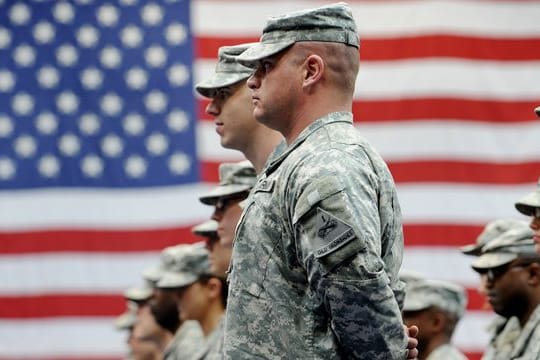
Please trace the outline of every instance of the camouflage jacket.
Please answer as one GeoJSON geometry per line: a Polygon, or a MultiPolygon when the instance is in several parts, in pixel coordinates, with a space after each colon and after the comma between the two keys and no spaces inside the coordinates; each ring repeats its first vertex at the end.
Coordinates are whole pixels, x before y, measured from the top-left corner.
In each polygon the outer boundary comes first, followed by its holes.
{"type": "Polygon", "coordinates": [[[164,352],[163,357],[164,360],[180,360],[193,359],[203,346],[204,342],[203,333],[197,321],[185,321],[177,331],[171,343],[164,352]]]}
{"type": "Polygon", "coordinates": [[[217,360],[222,359],[223,345],[223,319],[222,319],[212,333],[210,333],[206,339],[205,344],[201,352],[199,352],[195,358],[198,360],[217,360]]]}
{"type": "Polygon", "coordinates": [[[251,359],[256,358],[279,359],[405,359],[407,339],[404,334],[397,297],[402,298],[403,287],[397,276],[403,253],[401,215],[393,180],[384,161],[354,128],[351,113],[332,113],[314,122],[284,151],[276,153],[266,166],[246,202],[244,212],[238,224],[229,277],[230,287],[225,326],[224,353],[226,359],[251,359]]]}

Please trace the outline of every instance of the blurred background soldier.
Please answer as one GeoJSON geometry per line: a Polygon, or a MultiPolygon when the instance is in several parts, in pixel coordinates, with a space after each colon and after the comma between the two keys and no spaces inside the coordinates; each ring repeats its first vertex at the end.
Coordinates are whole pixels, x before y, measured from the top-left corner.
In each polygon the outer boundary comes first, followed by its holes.
{"type": "Polygon", "coordinates": [[[195,321],[181,321],[177,306],[175,297],[173,292],[164,289],[157,286],[164,274],[173,269],[176,263],[180,259],[183,254],[185,245],[169,246],[162,251],[159,265],[143,270],[143,277],[153,285],[153,293],[149,302],[151,311],[157,323],[168,332],[167,338],[161,339],[160,345],[163,355],[163,360],[173,360],[190,359],[199,351],[203,344],[204,338],[199,324],[195,321]]]}
{"type": "MultiPolygon", "coordinates": [[[[536,245],[536,249],[539,254],[540,252],[540,180],[539,178],[537,189],[533,192],[525,196],[516,202],[515,205],[516,209],[523,214],[532,217],[529,225],[534,232],[533,239],[536,245]]],[[[540,107],[536,109],[538,115],[540,107]]]]}
{"type": "Polygon", "coordinates": [[[459,285],[444,281],[427,279],[419,276],[404,276],[400,272],[400,279],[406,282],[406,292],[403,310],[403,320],[407,326],[417,325],[419,329],[418,342],[419,360],[468,360],[456,347],[451,344],[451,339],[457,324],[466,310],[467,298],[465,289],[459,285]]]}
{"type": "Polygon", "coordinates": [[[182,246],[182,252],[176,259],[175,264],[168,269],[157,283],[157,287],[174,294],[181,321],[195,320],[199,323],[206,341],[193,358],[198,359],[217,359],[221,358],[223,326],[223,317],[225,310],[227,291],[226,283],[224,278],[211,274],[209,263],[209,254],[203,243],[182,246]]]}
{"type": "Polygon", "coordinates": [[[506,232],[483,248],[481,256],[473,262],[472,266],[475,271],[486,276],[486,287],[488,300],[496,313],[508,319],[516,316],[517,322],[508,322],[502,331],[492,334],[488,348],[483,358],[487,360],[496,359],[540,359],[540,294],[540,257],[535,251],[531,230],[527,228],[515,228],[506,232]]]}
{"type": "Polygon", "coordinates": [[[210,253],[209,255],[210,269],[211,273],[225,276],[229,263],[232,250],[232,246],[225,246],[219,241],[219,237],[217,232],[218,226],[218,222],[212,219],[211,219],[195,226],[191,229],[194,234],[204,238],[205,240],[206,247],[210,253]]]}

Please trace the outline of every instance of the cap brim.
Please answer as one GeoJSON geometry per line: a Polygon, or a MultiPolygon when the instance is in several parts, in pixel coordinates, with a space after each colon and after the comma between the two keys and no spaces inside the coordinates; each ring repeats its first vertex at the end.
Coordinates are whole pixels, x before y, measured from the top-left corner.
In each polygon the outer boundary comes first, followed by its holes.
{"type": "Polygon", "coordinates": [[[516,209],[521,213],[528,216],[532,216],[534,213],[536,208],[540,208],[540,191],[536,191],[529,194],[517,201],[515,204],[516,209]]]}
{"type": "Polygon", "coordinates": [[[475,269],[486,269],[495,268],[506,264],[516,259],[519,255],[512,253],[487,253],[481,255],[477,260],[473,262],[471,266],[475,269]]]}
{"type": "Polygon", "coordinates": [[[195,274],[187,273],[165,272],[160,280],[158,281],[156,286],[159,288],[168,289],[172,289],[184,287],[188,285],[192,284],[197,281],[198,278],[195,274]]]}
{"type": "Polygon", "coordinates": [[[159,266],[155,266],[153,267],[147,268],[143,270],[142,275],[144,279],[154,284],[161,278],[163,274],[163,269],[159,266]]]}
{"type": "Polygon", "coordinates": [[[482,245],[474,244],[471,244],[467,245],[460,247],[460,250],[463,254],[475,256],[479,256],[481,253],[482,245]]]}
{"type": "Polygon", "coordinates": [[[232,184],[230,185],[222,185],[215,188],[208,193],[204,195],[199,197],[199,199],[203,204],[210,205],[215,205],[217,201],[221,198],[229,196],[246,192],[249,192],[252,187],[251,185],[232,184]]]}
{"type": "Polygon", "coordinates": [[[250,47],[240,55],[238,56],[237,61],[241,64],[247,67],[251,68],[255,68],[258,62],[263,59],[269,57],[278,53],[284,50],[294,44],[296,40],[289,40],[284,42],[274,43],[257,43],[251,47],[250,47]]]}
{"type": "Polygon", "coordinates": [[[115,328],[119,330],[127,330],[132,328],[135,324],[137,319],[135,314],[134,314],[130,312],[127,312],[120,315],[115,319],[114,324],[115,328]]]}
{"type": "Polygon", "coordinates": [[[201,95],[208,98],[212,98],[217,90],[221,88],[233,85],[241,81],[246,79],[251,76],[251,73],[231,72],[228,73],[222,72],[218,73],[214,73],[210,78],[199,83],[195,87],[196,91],[201,95]]]}
{"type": "Polygon", "coordinates": [[[141,286],[137,287],[133,287],[128,289],[124,292],[124,297],[129,300],[136,301],[143,301],[149,299],[152,295],[153,290],[149,287],[141,286]]]}
{"type": "Polygon", "coordinates": [[[432,306],[432,305],[425,302],[424,300],[411,298],[411,296],[407,297],[407,295],[406,294],[403,307],[403,311],[419,311],[424,310],[432,306]]]}

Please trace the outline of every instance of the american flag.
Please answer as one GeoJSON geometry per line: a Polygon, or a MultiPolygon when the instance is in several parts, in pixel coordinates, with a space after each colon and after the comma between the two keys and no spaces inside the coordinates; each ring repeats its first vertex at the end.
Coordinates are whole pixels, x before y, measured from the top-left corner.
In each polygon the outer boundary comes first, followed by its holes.
{"type": "MultiPolygon", "coordinates": [[[[197,196],[217,180],[217,166],[220,162],[242,160],[241,153],[221,148],[211,119],[203,112],[207,101],[194,95],[192,85],[213,73],[218,46],[256,41],[268,16],[329,3],[320,1],[222,0],[12,1],[0,1],[0,358],[108,359],[122,357],[125,347],[123,335],[113,329],[113,318],[124,310],[122,290],[139,283],[142,269],[157,261],[157,254],[165,245],[194,241],[189,227],[208,218],[210,210],[198,204],[197,196]]],[[[397,184],[404,217],[406,250],[403,267],[464,285],[469,289],[469,308],[453,339],[472,359],[478,359],[487,340],[485,328],[492,316],[475,290],[478,278],[469,268],[470,259],[460,254],[456,247],[472,242],[487,221],[502,217],[519,217],[512,202],[533,189],[540,172],[540,123],[532,111],[540,102],[540,0],[444,0],[370,1],[349,1],[360,29],[361,61],[354,106],[357,128],[370,140],[388,162],[397,184]]]]}

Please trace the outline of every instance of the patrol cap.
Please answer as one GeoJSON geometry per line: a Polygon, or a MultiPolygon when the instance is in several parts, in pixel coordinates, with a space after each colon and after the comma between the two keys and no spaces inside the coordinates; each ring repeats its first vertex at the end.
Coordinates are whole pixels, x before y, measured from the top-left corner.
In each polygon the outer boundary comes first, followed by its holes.
{"type": "Polygon", "coordinates": [[[229,86],[246,79],[253,73],[253,69],[247,67],[242,65],[236,61],[236,58],[249,47],[256,43],[247,43],[233,46],[224,46],[219,48],[218,53],[218,61],[215,68],[215,71],[211,77],[198,83],[195,88],[198,93],[205,97],[211,98],[215,96],[216,89],[217,90],[224,87],[229,86]]]}
{"type": "Polygon", "coordinates": [[[210,237],[217,236],[217,234],[218,222],[214,220],[208,220],[195,226],[191,228],[192,233],[193,233],[200,236],[206,237],[210,237]]]}
{"type": "MultiPolygon", "coordinates": [[[[515,204],[516,209],[521,213],[528,216],[533,216],[540,207],[540,177],[539,179],[536,191],[532,192],[518,200],[515,204]]],[[[540,107],[536,109],[538,110],[540,108],[540,107]]]]}
{"type": "Polygon", "coordinates": [[[249,192],[256,183],[257,177],[254,167],[249,161],[245,160],[237,163],[222,163],[219,167],[219,177],[220,181],[218,186],[198,199],[203,203],[209,205],[215,205],[220,198],[227,197],[245,192],[249,192]]]}
{"type": "Polygon", "coordinates": [[[269,18],[264,28],[260,42],[246,50],[238,58],[239,62],[250,67],[255,67],[257,61],[278,53],[297,42],[311,41],[340,43],[359,48],[359,39],[356,24],[350,8],[346,3],[341,2],[312,9],[303,10],[279,16],[269,18]]]}
{"type": "Polygon", "coordinates": [[[418,280],[425,280],[425,276],[422,273],[415,271],[405,269],[401,269],[398,275],[399,279],[407,284],[411,283],[418,280]]]}
{"type": "Polygon", "coordinates": [[[467,245],[460,248],[461,252],[467,255],[479,256],[483,247],[489,242],[495,239],[502,234],[507,231],[513,228],[518,227],[528,227],[527,223],[524,221],[513,219],[498,219],[488,222],[483,230],[476,239],[476,243],[467,245]]]}
{"type": "Polygon", "coordinates": [[[472,264],[472,268],[477,271],[498,267],[509,263],[517,258],[524,257],[536,256],[532,230],[527,227],[517,227],[509,230],[487,244],[482,249],[482,253],[472,264]]]}
{"type": "Polygon", "coordinates": [[[184,245],[176,245],[167,247],[161,252],[160,256],[160,260],[159,264],[148,268],[144,269],[142,274],[144,279],[151,284],[152,287],[155,287],[157,283],[161,278],[165,272],[170,270],[173,266],[177,259],[182,253],[182,249],[184,245]]]}
{"type": "Polygon", "coordinates": [[[464,288],[456,284],[440,280],[435,280],[417,278],[407,283],[403,311],[418,311],[425,310],[434,306],[450,313],[457,317],[458,319],[462,317],[465,311],[467,302],[467,296],[464,288]]]}
{"type": "Polygon", "coordinates": [[[159,288],[169,288],[171,289],[184,287],[197,281],[202,276],[207,275],[211,275],[209,259],[209,253],[204,243],[194,243],[196,244],[182,245],[181,251],[178,257],[176,257],[174,264],[166,271],[156,285],[159,288]]]}
{"type": "Polygon", "coordinates": [[[136,303],[129,301],[127,304],[127,308],[125,312],[120,315],[115,319],[114,324],[115,328],[119,330],[127,330],[131,329],[135,325],[137,318],[137,311],[138,307],[136,303]]]}
{"type": "Polygon", "coordinates": [[[146,284],[138,286],[131,287],[125,290],[123,296],[128,300],[135,302],[140,302],[148,300],[152,296],[153,290],[151,285],[148,281],[146,284]]]}

